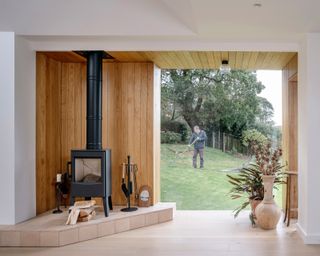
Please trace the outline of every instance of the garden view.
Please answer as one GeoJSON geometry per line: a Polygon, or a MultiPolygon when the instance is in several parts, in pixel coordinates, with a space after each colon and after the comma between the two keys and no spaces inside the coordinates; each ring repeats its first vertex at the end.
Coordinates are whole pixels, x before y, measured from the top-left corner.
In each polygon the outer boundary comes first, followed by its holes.
{"type": "MultiPolygon", "coordinates": [[[[256,71],[231,70],[229,73],[223,74],[216,70],[162,70],[161,99],[161,201],[176,202],[178,210],[234,210],[242,204],[243,197],[232,201],[230,194],[232,185],[226,175],[237,175],[242,168],[248,166],[252,159],[252,155],[250,151],[250,142],[255,141],[270,141],[273,147],[281,146],[281,127],[275,125],[273,118],[274,110],[272,105],[266,98],[259,96],[265,87],[262,83],[258,81],[256,71]],[[193,128],[197,125],[206,132],[207,138],[204,153],[204,168],[192,168],[193,146],[188,147],[193,128]]],[[[281,185],[275,193],[276,202],[281,206],[281,185]]]]}

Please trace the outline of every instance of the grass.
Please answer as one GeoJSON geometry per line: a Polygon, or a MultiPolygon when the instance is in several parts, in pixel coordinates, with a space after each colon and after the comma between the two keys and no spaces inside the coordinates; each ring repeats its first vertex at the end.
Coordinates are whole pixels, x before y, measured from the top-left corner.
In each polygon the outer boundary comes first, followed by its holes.
{"type": "MultiPolygon", "coordinates": [[[[176,145],[162,144],[161,149],[161,201],[166,202],[177,202],[177,210],[232,210],[241,204],[241,200],[231,200],[228,194],[231,188],[226,176],[227,173],[236,173],[236,168],[240,168],[249,160],[245,158],[236,157],[230,154],[221,152],[220,150],[209,148],[205,148],[204,159],[204,169],[194,169],[192,166],[192,152],[187,152],[177,157],[171,150],[180,152],[186,149],[186,145],[176,145]]],[[[281,190],[275,192],[278,205],[281,205],[281,190]]]]}

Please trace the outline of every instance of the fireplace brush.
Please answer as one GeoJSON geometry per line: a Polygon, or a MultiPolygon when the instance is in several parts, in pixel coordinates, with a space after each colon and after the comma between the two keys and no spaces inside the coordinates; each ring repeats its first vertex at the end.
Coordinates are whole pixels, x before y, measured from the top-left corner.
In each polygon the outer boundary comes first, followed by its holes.
{"type": "Polygon", "coordinates": [[[120,210],[126,212],[136,211],[138,209],[135,207],[131,207],[130,196],[133,192],[137,193],[136,175],[137,169],[137,165],[132,163],[131,162],[130,156],[128,156],[128,160],[127,164],[123,163],[122,166],[122,181],[121,188],[126,197],[127,201],[127,207],[120,210]],[[127,185],[125,182],[125,178],[127,178],[127,185]]]}

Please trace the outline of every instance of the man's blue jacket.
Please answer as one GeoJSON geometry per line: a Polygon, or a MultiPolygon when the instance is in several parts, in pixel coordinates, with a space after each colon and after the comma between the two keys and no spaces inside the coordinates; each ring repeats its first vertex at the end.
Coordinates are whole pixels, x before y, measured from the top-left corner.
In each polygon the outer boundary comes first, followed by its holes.
{"type": "Polygon", "coordinates": [[[191,137],[189,141],[189,145],[193,143],[196,139],[196,142],[194,144],[194,148],[197,149],[203,149],[205,147],[205,143],[207,139],[207,136],[205,132],[206,131],[200,130],[199,134],[198,134],[194,132],[193,132],[191,137]]]}

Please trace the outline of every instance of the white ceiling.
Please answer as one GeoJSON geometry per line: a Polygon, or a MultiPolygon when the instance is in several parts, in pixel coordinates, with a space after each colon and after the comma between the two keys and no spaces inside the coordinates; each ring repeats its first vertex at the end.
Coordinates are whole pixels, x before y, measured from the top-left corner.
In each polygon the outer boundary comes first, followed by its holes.
{"type": "Polygon", "coordinates": [[[203,38],[215,38],[221,40],[245,39],[250,40],[261,40],[265,39],[291,41],[298,40],[301,35],[310,32],[320,32],[320,0],[0,0],[0,31],[13,31],[20,35],[37,36],[111,36],[154,37],[168,38],[172,37],[203,38]],[[254,2],[262,3],[262,7],[253,7],[254,2]]]}

